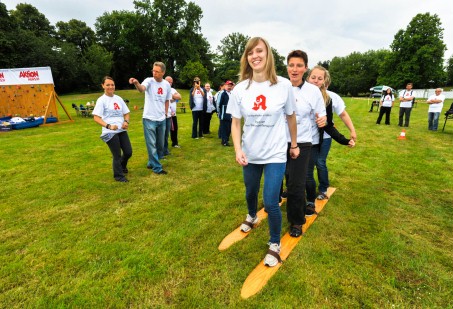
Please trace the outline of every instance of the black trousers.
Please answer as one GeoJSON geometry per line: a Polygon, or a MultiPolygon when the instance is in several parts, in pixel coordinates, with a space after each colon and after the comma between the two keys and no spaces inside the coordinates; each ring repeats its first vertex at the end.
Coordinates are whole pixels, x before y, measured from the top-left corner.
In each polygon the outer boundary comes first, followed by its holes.
{"type": "Polygon", "coordinates": [[[127,131],[123,131],[114,135],[107,143],[108,146],[112,154],[113,158],[112,167],[113,167],[114,179],[118,180],[124,177],[123,169],[127,167],[128,160],[132,155],[132,149],[130,141],[128,135],[127,131]]]}
{"type": "Polygon", "coordinates": [[[170,135],[172,143],[172,146],[174,146],[178,145],[178,125],[177,116],[173,116],[171,117],[172,125],[170,131],[170,135]]]}
{"type": "Polygon", "coordinates": [[[231,133],[231,127],[232,121],[230,120],[220,120],[220,135],[222,142],[222,144],[226,144],[229,142],[229,138],[231,133]]]}
{"type": "Polygon", "coordinates": [[[379,124],[380,124],[381,121],[384,114],[385,114],[385,124],[388,125],[390,124],[390,115],[392,107],[386,107],[382,106],[380,109],[378,118],[376,123],[379,124]]]}
{"type": "Polygon", "coordinates": [[[405,116],[404,119],[404,126],[406,127],[410,126],[409,125],[410,116],[412,108],[411,107],[407,108],[403,107],[400,107],[399,116],[399,121],[398,125],[401,126],[403,126],[403,116],[405,116]]]}
{"type": "Polygon", "coordinates": [[[303,225],[305,222],[306,196],[306,182],[308,166],[311,154],[311,143],[298,143],[300,154],[298,158],[294,159],[290,158],[290,144],[288,144],[287,159],[286,181],[287,187],[287,218],[291,225],[303,225]]]}
{"type": "Polygon", "coordinates": [[[193,122],[192,131],[192,138],[203,137],[203,126],[204,124],[203,111],[192,111],[193,122]]]}
{"type": "Polygon", "coordinates": [[[204,119],[203,128],[203,134],[209,134],[210,132],[210,125],[213,113],[204,112],[203,115],[204,119]]]}

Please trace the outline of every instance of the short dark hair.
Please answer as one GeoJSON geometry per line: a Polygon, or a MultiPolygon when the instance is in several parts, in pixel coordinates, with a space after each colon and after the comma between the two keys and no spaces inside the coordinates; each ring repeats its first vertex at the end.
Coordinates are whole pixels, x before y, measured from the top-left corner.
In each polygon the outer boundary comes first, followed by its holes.
{"type": "Polygon", "coordinates": [[[301,50],[294,50],[290,52],[287,57],[287,64],[291,58],[299,58],[303,59],[306,66],[308,66],[308,57],[307,53],[301,50]]]}

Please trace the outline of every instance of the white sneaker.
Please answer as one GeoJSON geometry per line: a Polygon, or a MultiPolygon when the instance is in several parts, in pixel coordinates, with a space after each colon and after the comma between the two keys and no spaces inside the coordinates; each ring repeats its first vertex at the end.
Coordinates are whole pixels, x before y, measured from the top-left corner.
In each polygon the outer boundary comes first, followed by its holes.
{"type": "Polygon", "coordinates": [[[270,243],[269,245],[269,249],[264,259],[264,265],[271,267],[277,266],[276,265],[280,262],[281,264],[281,259],[279,255],[280,251],[280,244],[274,243],[270,243]]]}
{"type": "Polygon", "coordinates": [[[241,225],[241,228],[240,226],[241,231],[246,233],[250,231],[253,227],[257,225],[259,221],[258,217],[256,215],[253,219],[248,213],[245,220],[241,225]]]}

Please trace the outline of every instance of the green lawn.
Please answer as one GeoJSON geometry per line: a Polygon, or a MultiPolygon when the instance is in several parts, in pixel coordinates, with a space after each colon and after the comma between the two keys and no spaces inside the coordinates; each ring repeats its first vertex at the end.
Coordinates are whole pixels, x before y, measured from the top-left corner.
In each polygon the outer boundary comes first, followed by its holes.
{"type": "MultiPolygon", "coordinates": [[[[60,96],[75,121],[0,134],[0,308],[154,308],[164,307],[187,308],[237,307],[242,308],[333,308],[453,308],[453,122],[447,123],[446,132],[442,133],[443,116],[439,132],[427,131],[427,105],[419,103],[412,113],[411,125],[406,132],[407,140],[398,140],[397,108],[392,111],[391,126],[376,125],[377,112],[370,113],[367,99],[346,99],[347,108],[357,129],[358,139],[356,148],[350,149],[334,143],[328,159],[331,184],[337,191],[278,272],[259,294],[247,300],[241,300],[240,291],[244,281],[267,251],[268,230],[267,223],[261,225],[250,236],[223,252],[216,250],[219,242],[245,218],[246,210],[241,168],[235,163],[233,147],[222,147],[217,137],[218,119],[213,120],[213,134],[201,140],[191,140],[191,113],[178,113],[180,149],[171,149],[172,154],[162,163],[169,174],[165,176],[155,175],[146,169],[147,157],[141,122],[143,95],[134,90],[116,92],[130,101],[131,113],[130,136],[133,148],[128,184],[113,182],[109,149],[99,138],[101,129],[92,119],[76,117],[71,105],[95,100],[101,93],[60,96]]],[[[283,206],[283,232],[287,229],[286,210],[283,206]]],[[[348,132],[336,116],[337,128],[344,133],[348,132]]],[[[187,102],[187,91],[183,91],[184,101],[187,102]]],[[[451,104],[451,100],[445,103],[444,110],[451,104]]]]}

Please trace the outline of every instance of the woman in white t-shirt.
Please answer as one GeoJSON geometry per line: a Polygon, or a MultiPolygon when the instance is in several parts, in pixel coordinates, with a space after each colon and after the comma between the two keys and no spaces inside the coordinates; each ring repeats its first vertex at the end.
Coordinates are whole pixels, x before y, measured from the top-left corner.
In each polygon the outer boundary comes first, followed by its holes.
{"type": "Polygon", "coordinates": [[[378,118],[376,122],[376,124],[380,124],[382,118],[385,113],[385,123],[386,125],[390,125],[390,116],[391,110],[394,104],[394,96],[390,87],[387,90],[383,92],[380,102],[380,110],[378,118]]]}
{"type": "Polygon", "coordinates": [[[125,176],[128,172],[127,163],[132,154],[132,148],[127,131],[129,124],[130,111],[122,98],[114,94],[115,88],[114,80],[111,77],[107,76],[103,78],[102,85],[105,93],[97,99],[95,108],[92,113],[94,117],[95,122],[102,126],[101,139],[106,142],[113,156],[113,171],[115,180],[121,182],[129,182],[125,176]]]}
{"type": "Polygon", "coordinates": [[[242,232],[248,232],[258,223],[257,210],[261,178],[264,171],[263,203],[269,218],[269,228],[270,232],[269,249],[264,260],[264,264],[272,267],[280,263],[280,237],[282,221],[282,216],[279,204],[280,185],[285,172],[287,144],[285,128],[288,124],[291,138],[290,156],[296,159],[299,155],[299,148],[297,144],[297,131],[295,111],[295,100],[291,83],[286,79],[276,75],[274,59],[270,46],[266,40],[256,36],[248,41],[241,59],[240,81],[235,87],[230,96],[227,112],[232,115],[232,135],[236,156],[236,162],[243,167],[243,172],[248,210],[246,219],[241,226],[242,232]],[[244,118],[244,125],[241,129],[241,118],[244,118]]]}

